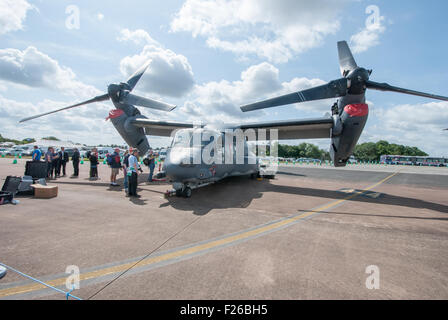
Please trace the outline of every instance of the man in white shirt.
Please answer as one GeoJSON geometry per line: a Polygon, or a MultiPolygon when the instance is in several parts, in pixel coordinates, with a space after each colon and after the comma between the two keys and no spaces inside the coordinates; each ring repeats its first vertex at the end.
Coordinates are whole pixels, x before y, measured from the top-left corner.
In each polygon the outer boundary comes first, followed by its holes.
{"type": "Polygon", "coordinates": [[[130,156],[128,161],[129,165],[128,170],[129,188],[129,196],[138,198],[141,196],[137,194],[138,174],[139,167],[138,158],[138,150],[134,148],[132,155],[130,156]]]}

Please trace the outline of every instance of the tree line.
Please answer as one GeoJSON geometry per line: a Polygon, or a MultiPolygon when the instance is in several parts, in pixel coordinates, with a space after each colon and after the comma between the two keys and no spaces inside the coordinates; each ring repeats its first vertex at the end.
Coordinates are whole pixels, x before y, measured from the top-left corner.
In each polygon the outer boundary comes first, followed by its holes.
{"type": "Polygon", "coordinates": [[[379,161],[381,155],[391,155],[414,156],[428,156],[428,154],[416,147],[404,146],[406,145],[391,144],[386,141],[382,140],[375,143],[371,142],[363,143],[356,146],[354,151],[354,155],[357,160],[366,161],[379,161]]]}
{"type": "MultiPolygon", "coordinates": [[[[416,147],[395,144],[382,140],[375,143],[373,142],[368,142],[359,144],[355,147],[353,155],[359,161],[379,161],[381,155],[392,155],[415,156],[428,156],[428,154],[416,147]]],[[[310,158],[324,160],[330,160],[330,156],[329,152],[324,150],[313,144],[307,143],[302,143],[296,146],[279,144],[278,147],[278,156],[285,158],[310,158]]]]}
{"type": "Polygon", "coordinates": [[[16,145],[28,144],[29,143],[35,142],[35,140],[33,139],[27,139],[19,140],[6,138],[4,137],[0,134],[0,143],[9,142],[14,143],[16,145]]]}
{"type": "Polygon", "coordinates": [[[292,145],[288,145],[278,144],[278,156],[284,158],[310,158],[322,160],[330,160],[329,152],[324,150],[313,144],[307,143],[302,143],[296,146],[292,145]]]}

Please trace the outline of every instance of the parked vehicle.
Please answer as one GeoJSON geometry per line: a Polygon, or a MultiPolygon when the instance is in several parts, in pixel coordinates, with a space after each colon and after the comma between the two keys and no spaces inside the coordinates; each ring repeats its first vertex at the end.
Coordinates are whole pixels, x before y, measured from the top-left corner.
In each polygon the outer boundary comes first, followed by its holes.
{"type": "Polygon", "coordinates": [[[357,164],[358,162],[353,155],[351,156],[350,157],[348,161],[349,163],[353,164],[357,164]]]}
{"type": "Polygon", "coordinates": [[[299,158],[295,160],[297,161],[295,162],[309,163],[321,163],[321,160],[320,159],[306,158],[299,158]]]}
{"type": "Polygon", "coordinates": [[[380,160],[380,164],[403,165],[428,166],[443,167],[448,165],[448,158],[438,157],[416,156],[410,156],[388,155],[381,155],[380,160]]]}
{"type": "Polygon", "coordinates": [[[114,148],[110,147],[98,147],[98,157],[99,159],[103,159],[105,158],[107,154],[112,154],[114,152],[114,148]]]}
{"type": "Polygon", "coordinates": [[[7,150],[6,153],[7,156],[22,156],[24,152],[23,149],[19,148],[11,148],[7,150]]]}

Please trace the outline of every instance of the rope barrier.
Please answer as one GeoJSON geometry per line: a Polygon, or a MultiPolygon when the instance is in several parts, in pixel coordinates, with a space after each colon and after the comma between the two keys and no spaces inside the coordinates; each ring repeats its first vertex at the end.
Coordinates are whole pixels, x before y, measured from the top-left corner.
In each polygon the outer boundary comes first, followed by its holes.
{"type": "Polygon", "coordinates": [[[52,286],[44,282],[32,277],[13,268],[9,266],[2,263],[0,263],[0,265],[20,275],[38,283],[43,285],[60,293],[64,294],[67,300],[68,300],[68,297],[71,297],[77,300],[82,300],[82,299],[78,297],[71,294],[71,292],[75,289],[73,285],[73,289],[67,292],[52,286]]]}

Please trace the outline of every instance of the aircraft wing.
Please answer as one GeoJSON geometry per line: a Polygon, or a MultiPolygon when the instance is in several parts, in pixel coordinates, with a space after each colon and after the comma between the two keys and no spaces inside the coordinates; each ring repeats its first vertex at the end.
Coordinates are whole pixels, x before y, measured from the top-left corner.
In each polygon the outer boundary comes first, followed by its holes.
{"type": "Polygon", "coordinates": [[[331,130],[333,127],[333,120],[330,116],[324,118],[308,119],[294,120],[278,121],[254,123],[244,124],[237,127],[244,130],[249,129],[266,129],[267,133],[267,139],[269,139],[269,129],[278,129],[278,140],[299,139],[330,138],[331,136],[331,130]]]}
{"type": "MultiPolygon", "coordinates": [[[[293,120],[289,120],[266,122],[250,123],[234,126],[227,126],[227,128],[240,129],[244,130],[249,129],[266,129],[267,134],[266,139],[270,139],[269,134],[269,129],[278,129],[278,140],[297,139],[330,138],[333,125],[333,120],[330,116],[325,118],[293,120]]],[[[206,125],[197,125],[190,123],[171,121],[155,120],[140,118],[142,119],[136,119],[131,122],[135,126],[144,128],[147,135],[158,136],[164,136],[169,137],[174,130],[198,127],[203,127],[206,125]]]]}
{"type": "Polygon", "coordinates": [[[194,123],[186,123],[174,121],[154,120],[142,118],[140,119],[136,119],[131,122],[134,126],[141,127],[145,129],[146,135],[170,137],[173,131],[179,129],[184,129],[198,127],[203,127],[203,126],[192,124],[194,123]]]}

